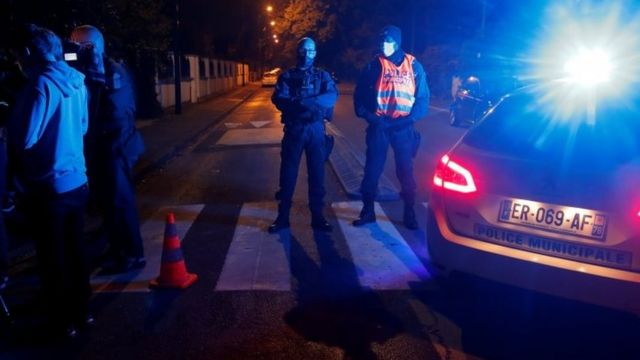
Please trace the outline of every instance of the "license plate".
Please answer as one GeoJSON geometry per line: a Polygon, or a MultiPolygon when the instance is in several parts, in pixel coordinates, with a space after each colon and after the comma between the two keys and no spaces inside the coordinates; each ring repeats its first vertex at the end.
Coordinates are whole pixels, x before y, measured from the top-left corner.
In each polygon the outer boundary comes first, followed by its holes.
{"type": "Polygon", "coordinates": [[[605,239],[608,220],[607,215],[591,210],[573,207],[569,207],[519,199],[505,199],[501,201],[498,216],[498,222],[514,224],[540,229],[551,232],[574,235],[584,237],[595,240],[604,241],[605,239]]]}

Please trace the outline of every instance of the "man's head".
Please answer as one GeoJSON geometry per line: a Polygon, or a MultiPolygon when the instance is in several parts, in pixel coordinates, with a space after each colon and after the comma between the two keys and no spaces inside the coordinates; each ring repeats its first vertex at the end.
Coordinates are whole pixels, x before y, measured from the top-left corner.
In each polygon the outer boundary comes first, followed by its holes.
{"type": "Polygon", "coordinates": [[[49,30],[32,24],[28,24],[19,35],[20,39],[20,45],[19,62],[22,68],[27,72],[34,67],[50,62],[56,61],[62,59],[62,46],[60,38],[56,34],[49,30]]]}
{"type": "Polygon", "coordinates": [[[316,47],[315,43],[312,39],[308,37],[304,37],[298,41],[297,46],[297,66],[302,69],[306,69],[312,66],[316,55],[316,47]]]}
{"type": "Polygon", "coordinates": [[[71,40],[81,45],[84,49],[81,53],[78,60],[81,60],[79,69],[87,76],[92,78],[97,74],[104,74],[105,72],[104,62],[105,48],[103,35],[96,27],[89,25],[82,25],[73,30],[70,36],[71,40]]]}
{"type": "Polygon", "coordinates": [[[80,44],[81,45],[86,46],[91,45],[94,49],[96,54],[101,56],[104,55],[105,50],[104,39],[102,34],[96,27],[89,25],[83,25],[78,27],[73,30],[70,36],[71,40],[80,44]]]}
{"type": "Polygon", "coordinates": [[[380,49],[385,56],[388,57],[394,54],[397,50],[401,48],[402,40],[402,36],[401,29],[398,27],[393,25],[389,25],[384,27],[381,31],[379,35],[379,43],[380,49]]]}

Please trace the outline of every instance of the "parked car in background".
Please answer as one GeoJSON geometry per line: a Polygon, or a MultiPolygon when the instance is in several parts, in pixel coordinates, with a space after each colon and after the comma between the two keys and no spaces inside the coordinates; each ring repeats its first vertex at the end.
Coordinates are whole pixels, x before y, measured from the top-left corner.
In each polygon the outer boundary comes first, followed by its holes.
{"type": "Polygon", "coordinates": [[[275,68],[264,73],[261,82],[262,82],[262,86],[275,86],[278,78],[281,72],[281,68],[275,68]]]}

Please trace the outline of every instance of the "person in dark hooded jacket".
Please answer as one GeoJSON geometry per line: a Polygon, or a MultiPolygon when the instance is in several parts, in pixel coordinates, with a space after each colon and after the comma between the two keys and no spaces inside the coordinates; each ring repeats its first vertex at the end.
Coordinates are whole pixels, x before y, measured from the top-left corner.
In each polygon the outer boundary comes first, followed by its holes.
{"type": "Polygon", "coordinates": [[[143,141],[140,133],[135,126],[136,103],[132,80],[126,68],[106,55],[103,35],[95,26],[84,25],[74,29],[70,36],[72,40],[92,51],[93,63],[87,68],[80,69],[87,76],[86,81],[90,96],[90,116],[88,133],[85,139],[87,143],[85,149],[91,193],[90,200],[95,200],[104,219],[104,229],[106,233],[109,247],[106,253],[106,260],[103,266],[103,273],[122,273],[141,269],[146,265],[146,261],[137,210],[133,172],[133,167],[144,149],[143,141]]]}
{"type": "Polygon", "coordinates": [[[73,337],[79,327],[89,320],[88,308],[91,291],[83,241],[83,219],[88,193],[86,170],[83,152],[83,137],[88,127],[88,95],[83,75],[63,62],[61,40],[50,30],[31,25],[26,31],[20,63],[29,81],[19,94],[8,125],[8,142],[15,175],[26,200],[28,221],[33,230],[42,285],[49,311],[51,330],[73,337]]]}
{"type": "Polygon", "coordinates": [[[416,184],[413,172],[413,160],[420,142],[420,134],[414,129],[414,123],[425,116],[428,112],[430,91],[428,87],[426,74],[423,67],[415,57],[403,51],[401,47],[402,40],[401,31],[397,26],[390,25],[383,28],[379,35],[379,44],[381,52],[365,68],[359,78],[354,93],[354,108],[357,116],[367,121],[366,140],[367,148],[364,175],[361,185],[363,205],[359,218],[353,221],[353,226],[362,226],[376,221],[374,202],[377,195],[378,181],[383,171],[389,146],[393,148],[396,167],[396,173],[401,185],[401,196],[404,202],[403,222],[406,227],[413,230],[418,228],[414,208],[415,202],[416,184]]]}

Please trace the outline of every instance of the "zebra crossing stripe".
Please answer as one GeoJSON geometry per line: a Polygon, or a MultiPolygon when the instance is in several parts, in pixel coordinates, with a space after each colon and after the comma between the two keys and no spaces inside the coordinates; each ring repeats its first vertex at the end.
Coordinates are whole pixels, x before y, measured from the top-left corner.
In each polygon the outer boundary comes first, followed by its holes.
{"type": "Polygon", "coordinates": [[[136,271],[117,275],[99,275],[99,271],[92,276],[91,283],[95,292],[148,292],[148,282],[158,276],[160,272],[160,268],[164,237],[165,223],[165,217],[168,212],[172,212],[175,214],[177,235],[183,240],[186,234],[204,207],[204,204],[194,204],[161,208],[141,226],[141,231],[147,263],[146,267],[140,271],[136,271]]]}
{"type": "Polygon", "coordinates": [[[337,217],[339,225],[343,233],[358,271],[359,282],[362,286],[377,290],[402,290],[409,289],[412,282],[421,282],[429,279],[430,275],[426,269],[378,204],[374,204],[377,218],[377,222],[360,227],[355,227],[350,223],[359,216],[362,202],[340,202],[332,204],[332,207],[337,217]]]}
{"type": "Polygon", "coordinates": [[[262,202],[258,203],[245,203],[241,209],[234,235],[227,254],[220,277],[216,285],[215,291],[264,290],[287,291],[291,289],[289,257],[290,241],[289,233],[285,231],[280,234],[269,234],[266,230],[277,214],[275,202],[262,202]]]}
{"type": "Polygon", "coordinates": [[[234,129],[226,131],[224,135],[217,141],[216,145],[234,146],[253,145],[275,145],[280,144],[283,135],[283,131],[281,127],[267,127],[269,128],[249,129],[234,129]]]}
{"type": "Polygon", "coordinates": [[[251,124],[256,128],[260,128],[266,125],[271,123],[271,121],[250,121],[251,124]]]}

